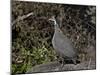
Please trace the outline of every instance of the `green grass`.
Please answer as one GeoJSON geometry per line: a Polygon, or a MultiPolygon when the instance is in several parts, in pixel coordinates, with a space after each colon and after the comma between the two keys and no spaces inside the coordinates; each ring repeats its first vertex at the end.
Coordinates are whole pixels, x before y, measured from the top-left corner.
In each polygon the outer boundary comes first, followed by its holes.
{"type": "Polygon", "coordinates": [[[33,47],[32,49],[28,50],[24,49],[26,48],[21,48],[20,51],[20,57],[24,59],[22,59],[20,60],[24,62],[21,63],[17,63],[20,61],[16,61],[16,63],[14,64],[12,64],[12,74],[17,74],[24,73],[30,69],[32,67],[36,65],[42,64],[45,63],[52,61],[56,59],[55,52],[53,52],[53,51],[48,49],[44,46],[43,46],[40,48],[33,47]]]}

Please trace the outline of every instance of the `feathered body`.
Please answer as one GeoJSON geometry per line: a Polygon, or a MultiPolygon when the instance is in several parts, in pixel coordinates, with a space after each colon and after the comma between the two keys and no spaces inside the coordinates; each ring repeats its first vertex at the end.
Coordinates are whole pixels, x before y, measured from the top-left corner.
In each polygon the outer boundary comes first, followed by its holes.
{"type": "Polygon", "coordinates": [[[71,59],[76,58],[77,54],[77,52],[73,47],[72,43],[71,42],[63,33],[58,27],[55,27],[55,30],[54,35],[52,41],[53,46],[57,53],[58,54],[62,57],[65,57],[71,59]]]}

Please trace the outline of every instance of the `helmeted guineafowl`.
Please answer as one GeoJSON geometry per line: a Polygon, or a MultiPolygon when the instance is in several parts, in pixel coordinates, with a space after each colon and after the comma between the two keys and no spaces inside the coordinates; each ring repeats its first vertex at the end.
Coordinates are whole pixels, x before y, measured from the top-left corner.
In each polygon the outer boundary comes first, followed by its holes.
{"type": "MultiPolygon", "coordinates": [[[[65,58],[68,60],[72,60],[73,63],[76,64],[77,54],[77,50],[75,49],[74,48],[71,41],[65,36],[59,27],[59,26],[56,21],[55,17],[54,16],[48,20],[51,21],[54,23],[54,30],[55,28],[54,33],[52,41],[52,44],[55,50],[60,57],[65,58]]],[[[62,60],[62,62],[63,62],[63,61],[62,60]]]]}

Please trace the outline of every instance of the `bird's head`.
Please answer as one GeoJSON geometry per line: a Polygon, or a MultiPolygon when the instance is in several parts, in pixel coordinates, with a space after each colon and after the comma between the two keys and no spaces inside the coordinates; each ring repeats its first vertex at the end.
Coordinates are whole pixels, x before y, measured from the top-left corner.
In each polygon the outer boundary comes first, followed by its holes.
{"type": "Polygon", "coordinates": [[[49,18],[49,20],[53,25],[57,25],[57,23],[55,17],[56,16],[51,16],[53,17],[49,18]]]}

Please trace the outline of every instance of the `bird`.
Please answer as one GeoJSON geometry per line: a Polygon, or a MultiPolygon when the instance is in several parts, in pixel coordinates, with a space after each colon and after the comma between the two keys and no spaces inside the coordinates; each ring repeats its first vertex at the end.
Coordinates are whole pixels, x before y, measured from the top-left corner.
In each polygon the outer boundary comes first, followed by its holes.
{"type": "Polygon", "coordinates": [[[77,61],[77,56],[78,52],[73,46],[72,41],[66,36],[64,34],[60,28],[56,20],[55,16],[51,16],[53,17],[49,18],[49,21],[52,22],[53,26],[54,24],[54,34],[52,40],[52,44],[54,49],[60,58],[62,65],[64,65],[64,61],[66,60],[70,60],[76,65],[77,64],[76,59],[77,61]]]}

